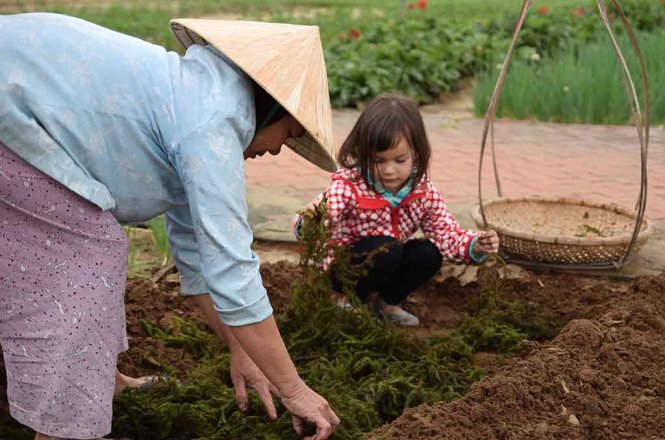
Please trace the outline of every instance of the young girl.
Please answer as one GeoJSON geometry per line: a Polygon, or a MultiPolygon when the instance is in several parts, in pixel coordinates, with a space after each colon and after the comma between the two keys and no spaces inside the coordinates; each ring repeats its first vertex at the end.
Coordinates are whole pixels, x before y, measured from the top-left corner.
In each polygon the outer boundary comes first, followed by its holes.
{"type": "MultiPolygon", "coordinates": [[[[373,254],[367,273],[357,280],[356,292],[370,307],[377,316],[384,316],[399,326],[419,326],[418,318],[398,306],[408,295],[428,280],[439,270],[444,258],[476,263],[482,262],[486,254],[498,252],[499,240],[495,231],[477,232],[462,229],[447,208],[440,193],[436,190],[427,175],[430,156],[430,146],[418,107],[411,99],[392,94],[383,94],[372,101],[362,113],[338,154],[337,159],[343,168],[332,175],[329,187],[306,207],[312,210],[325,196],[332,244],[350,246],[352,251],[352,264],[363,264],[369,253],[373,254]],[[419,228],[425,238],[412,238],[419,228]],[[383,247],[384,252],[371,252],[383,247]]],[[[335,266],[329,257],[323,264],[328,268],[334,289],[340,292],[341,284],[335,275],[335,266]]],[[[294,231],[298,237],[303,218],[299,214],[294,221],[294,231]]]]}

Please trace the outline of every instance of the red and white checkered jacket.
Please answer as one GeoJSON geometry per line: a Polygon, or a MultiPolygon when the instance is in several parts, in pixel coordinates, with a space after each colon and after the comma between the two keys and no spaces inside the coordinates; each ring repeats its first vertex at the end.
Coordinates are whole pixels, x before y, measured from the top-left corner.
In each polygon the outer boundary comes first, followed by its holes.
{"type": "MultiPolygon", "coordinates": [[[[423,176],[414,186],[411,192],[395,207],[366,183],[357,169],[342,169],[332,175],[330,185],[318,198],[327,197],[327,210],[331,233],[331,241],[338,245],[350,245],[364,237],[375,236],[391,236],[402,242],[409,240],[419,228],[425,237],[434,243],[446,259],[474,262],[468,249],[477,233],[462,229],[448,209],[441,194],[437,191],[429,178],[423,176]]],[[[301,218],[300,214],[294,218],[294,234],[301,218]]],[[[322,263],[326,269],[333,260],[329,257],[322,263]]]]}

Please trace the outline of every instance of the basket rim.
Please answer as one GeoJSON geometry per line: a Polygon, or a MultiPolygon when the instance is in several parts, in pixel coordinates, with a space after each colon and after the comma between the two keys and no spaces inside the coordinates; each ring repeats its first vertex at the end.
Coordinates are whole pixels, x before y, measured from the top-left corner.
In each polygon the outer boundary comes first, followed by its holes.
{"type": "MultiPolygon", "coordinates": [[[[487,227],[505,235],[522,239],[555,244],[583,246],[614,245],[628,244],[632,238],[632,233],[609,237],[572,237],[556,235],[529,233],[506,227],[496,225],[489,221],[487,227]]],[[[603,209],[627,216],[635,220],[636,215],[625,208],[613,203],[604,203],[592,202],[580,199],[564,198],[553,198],[537,196],[528,196],[509,198],[505,197],[488,200],[482,203],[486,207],[492,205],[520,202],[536,202],[575,205],[584,206],[603,209]]],[[[653,234],[653,224],[646,216],[641,220],[646,226],[638,235],[638,242],[646,239],[653,234]]],[[[480,211],[480,205],[475,205],[470,212],[475,223],[479,226],[484,225],[480,211]]]]}

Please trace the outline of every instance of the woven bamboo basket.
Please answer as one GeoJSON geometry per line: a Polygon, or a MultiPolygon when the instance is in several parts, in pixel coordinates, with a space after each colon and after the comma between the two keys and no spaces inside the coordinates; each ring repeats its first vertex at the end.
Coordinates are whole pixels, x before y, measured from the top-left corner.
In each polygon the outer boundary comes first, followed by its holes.
{"type": "MultiPolygon", "coordinates": [[[[622,259],[631,241],[636,218],[634,213],[613,204],[601,204],[562,198],[524,197],[526,198],[504,198],[487,201],[484,205],[487,227],[494,230],[498,233],[501,243],[502,252],[512,259],[563,264],[596,264],[609,263],[622,259]]],[[[652,222],[644,218],[636,241],[631,250],[631,254],[637,252],[644,244],[653,232],[652,222]]],[[[478,227],[484,227],[479,205],[472,210],[472,216],[478,227]]]]}
{"type": "Polygon", "coordinates": [[[515,262],[532,266],[573,269],[620,269],[644,244],[653,231],[652,225],[644,216],[647,198],[647,165],[650,112],[648,80],[643,56],[634,33],[621,7],[619,0],[596,0],[600,17],[608,33],[610,42],[615,50],[636,129],[640,148],[640,189],[634,213],[612,204],[600,204],[562,198],[552,199],[538,197],[518,198],[505,198],[502,193],[495,151],[494,134],[494,123],[502,91],[519,34],[525,21],[532,0],[523,0],[522,8],[487,110],[481,144],[478,178],[479,205],[472,212],[473,219],[481,229],[494,229],[499,234],[501,251],[506,258],[515,262]],[[612,4],[630,40],[632,48],[638,60],[638,70],[642,85],[640,99],[630,70],[620,47],[609,19],[606,1],[612,4]],[[498,199],[483,202],[483,161],[488,139],[491,147],[491,154],[498,199]]]}

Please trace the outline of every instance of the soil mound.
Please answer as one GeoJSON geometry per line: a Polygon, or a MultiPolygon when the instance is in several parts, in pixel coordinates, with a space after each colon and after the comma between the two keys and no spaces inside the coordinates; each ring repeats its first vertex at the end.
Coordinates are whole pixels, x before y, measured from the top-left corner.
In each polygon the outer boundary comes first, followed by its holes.
{"type": "Polygon", "coordinates": [[[529,343],[522,346],[522,353],[493,375],[485,378],[473,385],[466,396],[456,401],[409,409],[399,418],[367,437],[373,439],[476,439],[481,440],[502,439],[665,439],[665,377],[662,373],[665,362],[665,274],[658,277],[642,277],[626,285],[597,280],[585,280],[586,289],[561,291],[558,297],[581,294],[576,298],[571,298],[566,313],[585,315],[570,321],[553,341],[544,344],[529,343]],[[606,300],[596,301],[603,292],[606,300]]]}

